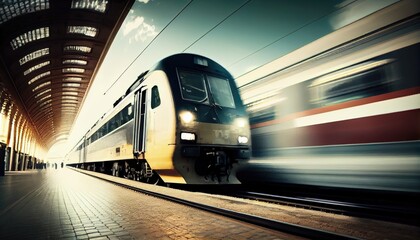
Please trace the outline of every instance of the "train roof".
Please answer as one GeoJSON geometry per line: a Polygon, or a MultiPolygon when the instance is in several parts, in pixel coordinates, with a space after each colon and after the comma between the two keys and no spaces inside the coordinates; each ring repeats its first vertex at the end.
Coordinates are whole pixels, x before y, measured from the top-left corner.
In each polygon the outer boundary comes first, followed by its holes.
{"type": "Polygon", "coordinates": [[[144,80],[148,73],[158,69],[162,70],[168,67],[174,67],[172,66],[181,67],[187,67],[191,68],[192,67],[200,69],[205,68],[210,68],[214,71],[219,72],[225,75],[231,76],[229,72],[226,69],[216,62],[206,57],[200,55],[187,53],[178,53],[180,54],[175,54],[167,57],[161,60],[153,67],[151,69],[140,74],[130,87],[126,90],[125,95],[120,98],[114,103],[114,107],[126,96],[127,96],[133,91],[138,88],[138,87],[144,80]]]}

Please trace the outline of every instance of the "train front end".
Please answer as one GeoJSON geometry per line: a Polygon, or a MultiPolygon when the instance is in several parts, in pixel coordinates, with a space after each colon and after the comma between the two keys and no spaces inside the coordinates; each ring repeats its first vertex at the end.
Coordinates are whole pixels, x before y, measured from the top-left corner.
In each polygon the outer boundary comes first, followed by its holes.
{"type": "Polygon", "coordinates": [[[173,160],[176,171],[180,173],[187,184],[225,184],[240,183],[236,177],[236,169],[242,161],[250,158],[250,129],[248,117],[233,78],[225,69],[215,62],[207,58],[194,55],[180,55],[184,58],[178,62],[174,77],[177,81],[172,81],[173,93],[175,101],[177,118],[176,145],[173,160]]]}

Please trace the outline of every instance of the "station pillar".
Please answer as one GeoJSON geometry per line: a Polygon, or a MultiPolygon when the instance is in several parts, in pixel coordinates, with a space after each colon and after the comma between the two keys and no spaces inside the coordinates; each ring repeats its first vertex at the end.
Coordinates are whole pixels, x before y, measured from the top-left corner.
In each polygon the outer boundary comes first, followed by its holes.
{"type": "Polygon", "coordinates": [[[2,143],[0,143],[0,176],[4,176],[5,174],[5,161],[6,149],[6,145],[2,143]]]}

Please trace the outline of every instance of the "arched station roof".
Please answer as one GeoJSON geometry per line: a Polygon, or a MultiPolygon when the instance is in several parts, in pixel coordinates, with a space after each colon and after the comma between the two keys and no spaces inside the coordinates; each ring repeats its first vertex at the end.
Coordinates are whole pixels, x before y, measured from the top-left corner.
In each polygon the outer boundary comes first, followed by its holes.
{"type": "Polygon", "coordinates": [[[15,0],[1,0],[0,5],[0,74],[1,84],[0,105],[3,112],[10,112],[12,107],[16,106],[41,144],[48,148],[69,133],[83,101],[84,97],[110,46],[112,41],[129,10],[134,0],[15,0]]]}

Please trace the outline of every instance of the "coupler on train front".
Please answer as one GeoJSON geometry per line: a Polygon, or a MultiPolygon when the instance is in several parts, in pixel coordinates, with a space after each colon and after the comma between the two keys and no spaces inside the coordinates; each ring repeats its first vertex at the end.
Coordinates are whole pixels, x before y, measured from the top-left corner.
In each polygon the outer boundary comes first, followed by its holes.
{"type": "Polygon", "coordinates": [[[187,171],[189,172],[184,174],[186,182],[196,183],[200,183],[231,184],[240,184],[236,177],[236,167],[240,162],[242,160],[250,158],[250,149],[233,149],[217,147],[184,147],[182,150],[182,159],[188,159],[184,162],[192,167],[181,167],[181,172],[187,171]],[[194,173],[188,170],[194,169],[194,173]]]}

